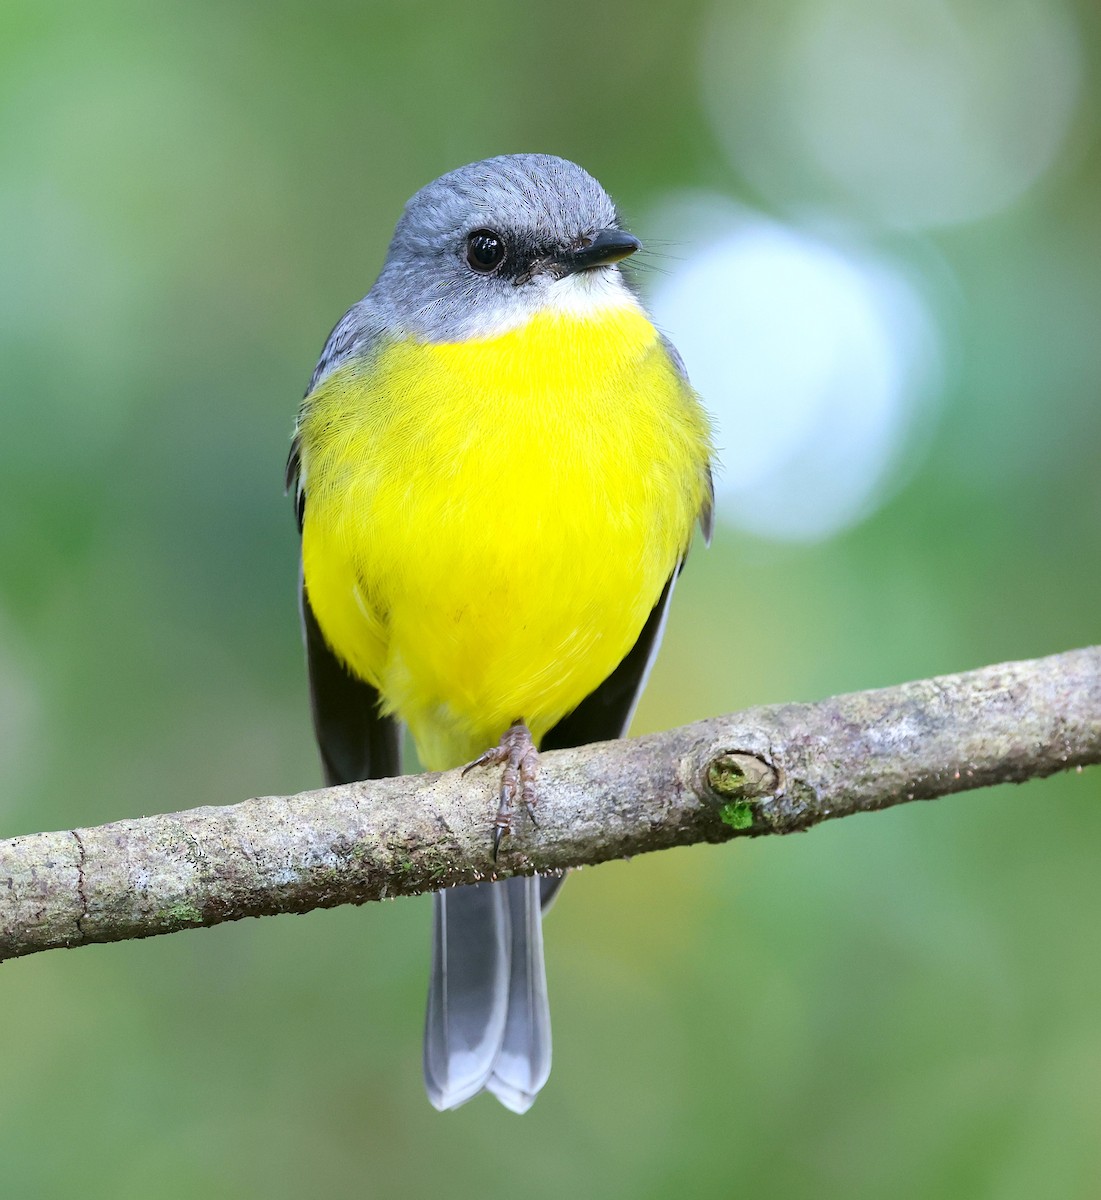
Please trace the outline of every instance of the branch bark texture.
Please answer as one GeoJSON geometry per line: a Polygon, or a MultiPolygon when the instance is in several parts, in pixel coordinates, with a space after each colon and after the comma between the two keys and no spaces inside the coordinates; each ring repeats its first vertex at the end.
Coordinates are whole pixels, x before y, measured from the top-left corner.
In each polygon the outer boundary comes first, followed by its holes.
{"type": "Polygon", "coordinates": [[[1101,646],[810,703],[761,707],[644,737],[543,755],[537,828],[520,812],[495,864],[491,851],[498,773],[485,770],[409,776],[70,830],[24,836],[0,843],[0,960],[48,949],[156,935],[230,920],[382,899],[512,874],[549,873],[674,846],[799,831],[825,820],[1004,782],[1018,782],[1101,761],[1101,646]]]}

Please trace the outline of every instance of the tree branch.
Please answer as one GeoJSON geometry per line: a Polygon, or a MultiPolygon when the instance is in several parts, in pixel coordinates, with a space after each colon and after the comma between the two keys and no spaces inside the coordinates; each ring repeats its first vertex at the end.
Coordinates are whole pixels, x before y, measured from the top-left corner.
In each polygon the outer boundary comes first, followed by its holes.
{"type": "Polygon", "coordinates": [[[1018,782],[1101,761],[1101,646],[812,703],[761,707],[644,737],[543,755],[537,828],[520,812],[495,864],[490,852],[497,775],[485,770],[411,776],[124,821],[100,827],[30,835],[0,843],[0,960],[52,948],[143,937],[238,919],[412,894],[495,876],[552,872],[679,845],[802,830],[829,819],[1004,782],[1018,782]]]}

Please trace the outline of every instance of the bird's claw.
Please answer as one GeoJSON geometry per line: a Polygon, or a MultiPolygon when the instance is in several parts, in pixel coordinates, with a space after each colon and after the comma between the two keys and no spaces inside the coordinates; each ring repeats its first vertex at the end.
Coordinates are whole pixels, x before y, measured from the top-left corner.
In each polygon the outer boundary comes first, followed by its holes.
{"type": "Polygon", "coordinates": [[[500,844],[503,837],[512,832],[512,820],[517,794],[533,824],[538,829],[535,811],[537,801],[536,780],[539,756],[529,729],[522,720],[517,720],[506,730],[497,746],[489,749],[464,768],[463,775],[476,767],[487,765],[505,765],[502,773],[498,808],[494,822],[493,845],[493,860],[497,860],[500,844]]]}

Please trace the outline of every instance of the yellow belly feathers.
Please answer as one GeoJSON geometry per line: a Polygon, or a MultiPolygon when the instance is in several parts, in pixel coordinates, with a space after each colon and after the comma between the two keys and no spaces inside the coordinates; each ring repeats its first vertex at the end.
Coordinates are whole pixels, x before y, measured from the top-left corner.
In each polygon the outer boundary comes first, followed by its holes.
{"type": "Polygon", "coordinates": [[[408,722],[424,765],[439,770],[467,761],[494,743],[513,719],[526,718],[536,741],[608,676],[633,644],[670,574],[686,550],[704,497],[708,434],[705,418],[644,314],[625,306],[582,317],[542,314],[523,327],[492,338],[441,345],[396,340],[326,378],[305,404],[298,432],[307,498],[303,536],[304,573],[310,604],[332,649],[353,671],[379,689],[385,709],[408,722]]]}

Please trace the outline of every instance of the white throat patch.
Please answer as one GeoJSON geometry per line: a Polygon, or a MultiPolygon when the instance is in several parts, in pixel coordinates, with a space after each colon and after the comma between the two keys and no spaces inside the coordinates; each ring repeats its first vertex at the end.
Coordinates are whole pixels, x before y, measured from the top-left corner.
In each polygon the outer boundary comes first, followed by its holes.
{"type": "Polygon", "coordinates": [[[628,309],[644,315],[644,309],[634,294],[627,286],[618,270],[597,268],[570,274],[535,287],[528,284],[516,289],[516,293],[484,313],[477,314],[471,324],[469,336],[473,339],[492,338],[513,331],[539,315],[557,315],[582,320],[599,315],[613,309],[628,309]]]}

